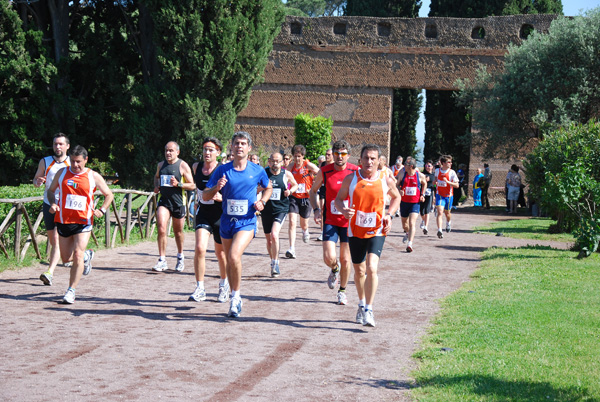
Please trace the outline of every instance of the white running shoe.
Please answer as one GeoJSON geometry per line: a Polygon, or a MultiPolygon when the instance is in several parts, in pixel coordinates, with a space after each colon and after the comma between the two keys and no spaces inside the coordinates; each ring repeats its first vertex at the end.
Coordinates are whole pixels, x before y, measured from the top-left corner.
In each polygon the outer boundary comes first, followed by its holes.
{"type": "Polygon", "coordinates": [[[223,303],[227,302],[229,300],[230,288],[228,281],[226,280],[224,284],[219,286],[218,298],[218,302],[223,303]]]}
{"type": "Polygon", "coordinates": [[[337,296],[337,304],[340,305],[346,305],[347,303],[347,299],[346,292],[344,291],[338,291],[337,296]]]}
{"type": "Polygon", "coordinates": [[[152,268],[153,271],[160,272],[167,270],[168,268],[166,260],[159,260],[156,265],[152,268]]]}
{"type": "Polygon", "coordinates": [[[231,298],[230,308],[229,311],[228,316],[236,318],[240,315],[242,311],[242,307],[243,303],[241,298],[239,297],[238,297],[231,298]]]}
{"type": "Polygon", "coordinates": [[[425,225],[424,221],[421,221],[420,228],[421,229],[425,229],[425,225]]]}
{"type": "Polygon", "coordinates": [[[449,223],[447,223],[446,228],[446,232],[449,233],[451,232],[451,224],[449,223]]]}
{"type": "Polygon", "coordinates": [[[291,249],[289,249],[285,254],[286,258],[293,259],[297,258],[296,257],[296,255],[295,250],[291,249]]]}
{"type": "Polygon", "coordinates": [[[275,278],[280,276],[280,269],[278,261],[271,264],[271,277],[275,278]]]}
{"type": "Polygon", "coordinates": [[[374,315],[372,310],[365,310],[364,313],[364,320],[363,324],[364,326],[375,327],[375,324],[374,315]]]}
{"type": "Polygon", "coordinates": [[[195,290],[192,295],[190,295],[188,300],[198,302],[206,300],[206,296],[205,289],[202,287],[197,286],[195,290]]]}
{"type": "Polygon", "coordinates": [[[330,289],[334,289],[336,283],[337,283],[340,271],[340,267],[339,262],[336,268],[336,271],[330,270],[330,271],[327,282],[328,286],[330,289]]]}
{"type": "Polygon", "coordinates": [[[425,226],[423,229],[423,233],[424,235],[428,235],[428,230],[425,226]]]}
{"type": "Polygon", "coordinates": [[[61,301],[62,304],[73,304],[75,300],[75,290],[70,288],[69,288],[61,301]]]}
{"type": "Polygon", "coordinates": [[[364,307],[360,305],[359,304],[358,309],[356,315],[356,323],[363,325],[364,325],[364,307]]]}
{"type": "Polygon", "coordinates": [[[408,233],[405,233],[402,241],[403,243],[407,243],[408,239],[408,233]]]}
{"type": "Polygon", "coordinates": [[[184,262],[184,258],[178,258],[177,261],[177,265],[176,263],[175,269],[177,272],[181,272],[184,270],[185,266],[184,262]]]}
{"type": "Polygon", "coordinates": [[[438,229],[437,233],[437,237],[440,239],[443,239],[443,234],[441,229],[438,229]]]}
{"type": "Polygon", "coordinates": [[[89,249],[85,251],[84,256],[84,268],[83,275],[87,275],[91,272],[92,266],[91,262],[95,255],[95,252],[91,249],[89,249]]]}
{"type": "Polygon", "coordinates": [[[308,231],[304,232],[303,233],[303,241],[304,243],[308,243],[310,239],[310,235],[308,231]]]}

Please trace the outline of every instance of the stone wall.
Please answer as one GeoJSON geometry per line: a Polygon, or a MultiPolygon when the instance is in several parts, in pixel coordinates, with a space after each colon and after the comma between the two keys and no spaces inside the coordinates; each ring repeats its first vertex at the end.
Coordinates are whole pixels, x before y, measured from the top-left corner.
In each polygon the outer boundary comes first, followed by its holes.
{"type": "Polygon", "coordinates": [[[473,19],[445,18],[413,18],[334,17],[314,18],[287,17],[275,42],[264,76],[264,83],[255,87],[247,107],[238,115],[237,128],[251,132],[256,144],[263,146],[266,151],[289,150],[294,144],[293,117],[302,112],[334,118],[334,139],[346,139],[355,149],[368,142],[380,144],[388,157],[393,88],[411,88],[441,90],[453,90],[457,79],[473,78],[479,65],[485,65],[490,70],[502,68],[503,59],[509,44],[520,44],[530,28],[546,33],[555,15],[519,15],[473,19]]]}

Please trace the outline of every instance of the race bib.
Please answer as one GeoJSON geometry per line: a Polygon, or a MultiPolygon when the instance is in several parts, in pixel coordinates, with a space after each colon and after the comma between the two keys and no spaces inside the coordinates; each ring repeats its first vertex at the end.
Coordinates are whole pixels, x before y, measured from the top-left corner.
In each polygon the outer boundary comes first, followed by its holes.
{"type": "Polygon", "coordinates": [[[415,196],[417,193],[417,188],[415,187],[406,187],[405,190],[405,195],[408,196],[415,196]]]}
{"type": "Polygon", "coordinates": [[[85,211],[86,207],[86,197],[84,196],[71,194],[67,194],[65,205],[65,208],[68,209],[80,211],[85,211]]]}
{"type": "Polygon", "coordinates": [[[243,200],[227,199],[227,214],[235,216],[245,216],[248,212],[248,200],[243,200]]]}
{"type": "Polygon", "coordinates": [[[446,187],[447,185],[448,184],[444,181],[442,181],[438,180],[437,182],[437,186],[440,187],[446,187]]]}
{"type": "Polygon", "coordinates": [[[371,228],[375,227],[377,218],[377,214],[376,212],[372,212],[368,213],[361,211],[357,210],[356,213],[356,221],[357,226],[365,228],[371,228]]]}
{"type": "Polygon", "coordinates": [[[172,175],[161,175],[160,178],[160,186],[163,187],[172,187],[171,182],[171,178],[175,176],[172,175]]]}
{"type": "MultiPolygon", "coordinates": [[[[341,215],[343,214],[339,211],[337,209],[335,205],[335,200],[333,200],[332,202],[331,200],[330,209],[332,214],[337,215],[341,215]]],[[[344,203],[344,207],[348,207],[348,200],[344,200],[343,203],[344,203]]]]}
{"type": "Polygon", "coordinates": [[[273,188],[272,195],[271,193],[270,200],[274,200],[277,201],[281,199],[281,188],[273,188]]]}
{"type": "Polygon", "coordinates": [[[425,196],[430,196],[431,194],[431,189],[429,188],[428,187],[425,191],[425,196]]]}
{"type": "Polygon", "coordinates": [[[214,204],[214,200],[213,199],[206,201],[204,201],[202,196],[203,192],[202,190],[198,190],[198,198],[200,203],[205,205],[209,205],[214,204]]]}
{"type": "Polygon", "coordinates": [[[306,184],[304,183],[299,183],[297,188],[296,193],[300,194],[302,193],[306,193],[306,184]]]}

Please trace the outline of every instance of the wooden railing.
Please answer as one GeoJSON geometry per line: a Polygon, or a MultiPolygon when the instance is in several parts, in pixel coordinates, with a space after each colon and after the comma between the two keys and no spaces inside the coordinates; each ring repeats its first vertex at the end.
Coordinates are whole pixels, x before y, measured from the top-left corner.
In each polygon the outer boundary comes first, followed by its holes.
{"type": "MultiPolygon", "coordinates": [[[[115,247],[118,235],[121,244],[129,242],[131,232],[136,225],[143,240],[152,236],[156,226],[156,212],[158,195],[154,193],[135,190],[113,189],[114,198],[104,217],[104,229],[105,233],[104,246],[108,248],[115,247]],[[140,207],[134,209],[133,204],[140,197],[146,198],[140,207]]],[[[33,224],[25,206],[30,203],[44,201],[42,196],[19,199],[0,199],[0,203],[8,203],[13,205],[6,217],[2,218],[2,223],[0,227],[0,251],[9,259],[8,249],[12,248],[15,256],[19,262],[24,258],[29,247],[33,245],[37,258],[42,259],[40,251],[40,243],[47,239],[45,230],[38,234],[38,230],[43,218],[41,207],[33,224]],[[10,245],[5,244],[5,232],[15,224],[14,244],[10,245]],[[30,235],[23,238],[23,217],[30,235]]],[[[189,228],[193,225],[193,215],[194,195],[188,201],[186,222],[189,228]]],[[[99,246],[98,239],[92,230],[92,237],[97,246],[99,246]]],[[[169,234],[171,229],[171,223],[169,223],[169,234]]],[[[98,191],[95,195],[101,195],[98,191]]]]}

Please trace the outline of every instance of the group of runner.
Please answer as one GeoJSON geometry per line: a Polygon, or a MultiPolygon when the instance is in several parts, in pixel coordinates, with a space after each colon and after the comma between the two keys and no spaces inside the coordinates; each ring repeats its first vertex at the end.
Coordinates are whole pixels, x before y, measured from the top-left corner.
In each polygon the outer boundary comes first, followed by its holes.
{"type": "MultiPolygon", "coordinates": [[[[338,282],[337,300],[339,304],[347,304],[346,290],[352,265],[359,303],[355,322],[368,326],[375,326],[373,304],[378,284],[377,265],[394,216],[401,216],[407,252],[412,252],[417,218],[422,215],[421,227],[425,235],[434,197],[437,214],[438,237],[443,239],[442,222],[444,214],[447,219],[446,232],[451,230],[452,189],[458,187],[458,180],[451,166],[452,160],[448,155],[440,158],[440,167],[433,171],[433,164],[427,161],[423,173],[419,172],[414,158],[408,157],[404,163],[400,156],[391,169],[387,167],[380,148],[372,143],[363,146],[358,157],[358,165],[349,163],[350,145],[342,139],[334,143],[320,167],[305,159],[306,150],[303,145],[294,145],[291,155],[271,154],[266,169],[250,161],[249,154],[252,149],[252,140],[247,132],[240,131],[233,135],[230,146],[230,156],[222,165],[218,160],[224,149],[218,138],[210,137],[202,141],[202,161],[191,166],[179,158],[179,146],[174,140],[165,145],[165,159],[158,164],[154,178],[154,191],[161,194],[157,209],[158,244],[159,258],[152,270],[158,272],[168,269],[166,257],[168,221],[172,219],[177,249],[176,271],[184,271],[183,232],[186,209],[185,192],[196,190],[194,271],[197,286],[188,299],[201,302],[206,299],[204,280],[209,237],[213,235],[220,276],[218,302],[230,302],[228,316],[237,318],[242,312],[243,302],[241,297],[242,255],[257,232],[257,218],[260,214],[270,261],[270,275],[275,278],[281,274],[279,255],[280,232],[288,214],[290,247],[285,254],[287,258],[295,258],[296,227],[299,215],[303,242],[310,241],[309,220],[312,209],[315,223],[321,226],[323,261],[330,269],[327,281],[329,288],[334,289],[338,282]],[[338,256],[336,248],[338,240],[340,244],[338,256]]],[[[86,168],[87,152],[78,145],[68,157],[68,138],[60,133],[54,140],[54,156],[42,159],[33,182],[38,186],[46,182],[44,214],[51,245],[57,244],[53,223],[58,227],[58,242],[64,262],[73,261],[70,285],[61,302],[72,304],[75,299],[75,288],[82,274],[90,273],[93,251],[86,249],[91,231],[92,216],[102,217],[114,197],[100,175],[86,168]],[[106,198],[99,209],[94,207],[93,194],[96,186],[106,198]]],[[[46,284],[52,285],[52,274],[58,261],[58,254],[51,250],[49,270],[39,278],[46,284]]]]}

